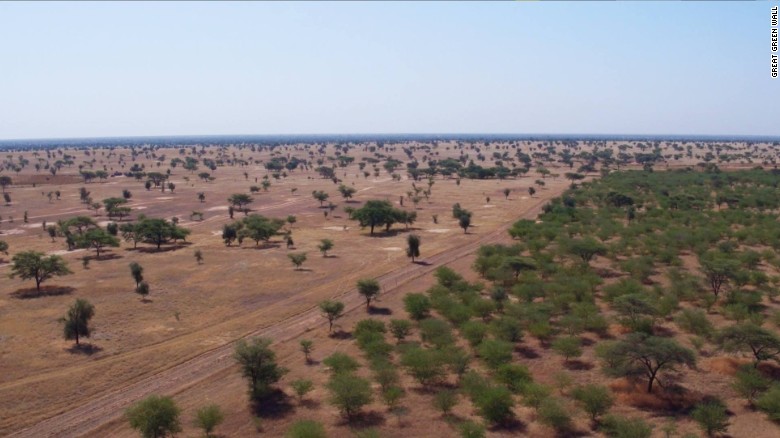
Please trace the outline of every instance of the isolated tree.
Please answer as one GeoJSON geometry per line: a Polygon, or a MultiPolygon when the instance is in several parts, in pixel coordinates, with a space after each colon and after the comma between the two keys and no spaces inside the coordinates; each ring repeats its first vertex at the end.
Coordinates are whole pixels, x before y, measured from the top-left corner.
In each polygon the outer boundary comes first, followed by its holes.
{"type": "Polygon", "coordinates": [[[780,362],[780,338],[772,332],[754,324],[750,323],[733,325],[724,329],[717,335],[716,340],[717,344],[724,350],[728,352],[741,352],[748,351],[754,356],[754,368],[762,361],[771,359],[780,362]]]}
{"type": "Polygon", "coordinates": [[[253,199],[250,195],[238,193],[240,194],[234,194],[229,197],[228,201],[231,205],[233,207],[240,211],[243,211],[246,216],[249,210],[247,206],[253,202],[253,199]]]}
{"type": "Polygon", "coordinates": [[[206,197],[204,192],[198,192],[197,195],[198,200],[202,203],[205,202],[206,197]]]}
{"type": "Polygon", "coordinates": [[[226,245],[226,246],[230,246],[238,237],[238,230],[235,224],[226,224],[223,225],[222,238],[226,245]]]}
{"type": "Polygon", "coordinates": [[[300,270],[303,263],[306,261],[307,257],[306,253],[302,252],[300,253],[293,253],[287,254],[288,258],[289,258],[295,267],[295,270],[300,270]]]}
{"type": "Polygon", "coordinates": [[[298,397],[300,403],[302,402],[305,395],[312,390],[314,386],[312,381],[307,379],[298,379],[289,383],[298,397]]]}
{"type": "Polygon", "coordinates": [[[372,399],[372,395],[370,383],[368,380],[347,373],[333,374],[327,385],[330,395],[330,402],[349,420],[359,413],[362,407],[370,403],[372,399]]]}
{"type": "Polygon", "coordinates": [[[459,222],[459,226],[464,229],[464,234],[468,234],[468,229],[471,225],[471,215],[461,215],[458,220],[459,222]]]}
{"type": "Polygon", "coordinates": [[[255,337],[248,340],[242,339],[237,342],[235,349],[234,358],[242,368],[243,376],[248,379],[251,398],[256,400],[266,395],[273,384],[279,381],[286,371],[277,365],[275,354],[269,347],[271,343],[271,339],[259,338],[255,337]]]}
{"type": "Polygon", "coordinates": [[[313,198],[320,202],[320,207],[322,207],[324,202],[329,198],[329,196],[326,192],[319,190],[317,190],[312,192],[312,194],[313,198]]]}
{"type": "Polygon", "coordinates": [[[194,256],[198,265],[202,264],[204,259],[202,252],[200,249],[196,249],[194,253],[194,256]]]}
{"type": "Polygon", "coordinates": [[[4,175],[0,175],[0,187],[2,187],[2,192],[5,193],[6,187],[12,184],[12,180],[11,177],[4,175]]]}
{"type": "Polygon", "coordinates": [[[581,407],[590,417],[594,428],[598,425],[600,417],[607,413],[614,403],[614,398],[609,389],[605,386],[592,384],[575,387],[571,392],[571,396],[578,402],[581,407]]]}
{"type": "Polygon", "coordinates": [[[190,231],[164,219],[154,218],[144,218],[136,224],[136,231],[144,241],[155,244],[159,250],[162,244],[170,242],[172,240],[185,239],[190,231]]]}
{"type": "Polygon", "coordinates": [[[148,296],[150,292],[150,288],[149,284],[145,281],[141,281],[137,286],[135,290],[137,294],[141,295],[142,299],[142,301],[146,300],[146,296],[148,296]]]}
{"type": "Polygon", "coordinates": [[[536,191],[537,190],[533,187],[529,187],[528,190],[529,196],[532,197],[535,195],[536,191]]]}
{"type": "Polygon", "coordinates": [[[305,359],[307,363],[311,363],[311,359],[310,355],[314,348],[313,340],[303,339],[300,342],[301,351],[304,353],[305,359]]]}
{"type": "Polygon", "coordinates": [[[322,239],[319,245],[318,244],[318,249],[322,252],[323,256],[323,257],[327,257],[327,252],[333,248],[334,244],[332,240],[328,239],[322,239]]]}
{"type": "Polygon", "coordinates": [[[18,276],[25,280],[34,279],[36,283],[36,290],[40,293],[40,286],[43,282],[56,276],[62,276],[73,273],[68,268],[66,263],[62,257],[56,255],[46,256],[44,253],[36,251],[25,251],[17,254],[12,257],[11,278],[18,276]]]}
{"type": "Polygon", "coordinates": [[[129,266],[131,273],[132,278],[133,278],[136,284],[136,289],[143,280],[143,267],[139,263],[135,262],[130,262],[129,266]]]}
{"type": "Polygon", "coordinates": [[[339,301],[325,300],[318,305],[324,317],[328,320],[329,326],[329,333],[332,332],[333,323],[342,316],[345,307],[344,303],[339,301]]]}
{"type": "Polygon", "coordinates": [[[94,306],[84,299],[77,299],[69,309],[66,316],[60,320],[64,325],[64,338],[67,340],[75,340],[78,347],[80,337],[90,337],[91,330],[88,324],[95,313],[94,306]]]}
{"type": "Polygon", "coordinates": [[[224,415],[218,405],[213,404],[202,407],[196,411],[194,425],[203,430],[206,437],[211,437],[216,427],[224,421],[224,415]]]}
{"type": "Polygon", "coordinates": [[[436,409],[442,412],[443,415],[445,416],[449,415],[452,409],[457,405],[458,401],[458,397],[457,392],[452,390],[445,389],[438,391],[434,397],[433,404],[436,409]]]}
{"type": "Polygon", "coordinates": [[[366,302],[366,309],[369,310],[371,301],[379,295],[381,288],[378,281],[374,279],[360,279],[357,283],[357,287],[359,294],[363,296],[366,302]]]}
{"type": "Polygon", "coordinates": [[[288,223],[290,231],[291,229],[292,231],[293,226],[297,221],[297,220],[296,216],[292,215],[288,215],[286,219],[287,224],[288,223]]]}
{"type": "Polygon", "coordinates": [[[0,240],[0,253],[7,255],[8,255],[8,251],[9,247],[8,243],[6,241],[0,240]]]}
{"type": "Polygon", "coordinates": [[[344,199],[351,199],[356,192],[356,190],[354,187],[350,187],[343,184],[339,185],[338,190],[341,194],[344,199]]]}
{"type": "Polygon", "coordinates": [[[695,356],[692,351],[680,345],[673,339],[651,336],[647,336],[637,333],[633,333],[620,340],[604,344],[598,352],[604,363],[603,370],[609,375],[620,377],[637,377],[642,376],[647,379],[647,393],[652,392],[653,385],[661,371],[672,371],[677,367],[682,365],[690,367],[695,366],[695,356]]]}
{"type": "Polygon", "coordinates": [[[126,411],[125,415],[129,422],[131,427],[136,430],[145,438],[162,438],[173,435],[181,431],[180,418],[180,410],[171,397],[152,395],[134,404],[126,411]]]}
{"type": "Polygon", "coordinates": [[[507,199],[511,192],[511,189],[507,188],[506,187],[503,191],[504,196],[505,194],[505,199],[507,199]]]}
{"type": "Polygon", "coordinates": [[[420,246],[421,240],[419,236],[415,234],[411,234],[407,236],[407,257],[411,258],[413,263],[415,262],[415,258],[420,256],[420,246]]]}

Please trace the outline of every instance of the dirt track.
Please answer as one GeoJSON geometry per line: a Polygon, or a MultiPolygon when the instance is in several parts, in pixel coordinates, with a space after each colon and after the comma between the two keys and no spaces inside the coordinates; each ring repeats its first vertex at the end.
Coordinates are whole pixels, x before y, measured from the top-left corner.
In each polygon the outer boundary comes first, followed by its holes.
{"type": "MultiPolygon", "coordinates": [[[[234,365],[233,354],[233,342],[229,342],[127,386],[107,392],[82,405],[40,422],[35,425],[14,433],[9,437],[75,437],[88,435],[91,431],[120,418],[129,405],[153,393],[171,395],[234,365]]],[[[480,237],[467,245],[440,252],[424,260],[425,264],[407,264],[378,278],[385,294],[393,293],[402,285],[431,272],[436,268],[472,254],[482,245],[508,240],[506,229],[511,224],[507,223],[490,233],[480,237]]],[[[309,308],[291,317],[272,325],[259,329],[247,335],[268,337],[279,343],[296,338],[308,329],[326,324],[317,308],[309,308]]],[[[364,303],[354,289],[350,289],[337,297],[345,303],[347,313],[363,307],[364,303]]],[[[516,220],[522,218],[531,219],[536,217],[551,195],[556,197],[559,193],[551,193],[543,198],[535,199],[535,203],[516,220]]]]}

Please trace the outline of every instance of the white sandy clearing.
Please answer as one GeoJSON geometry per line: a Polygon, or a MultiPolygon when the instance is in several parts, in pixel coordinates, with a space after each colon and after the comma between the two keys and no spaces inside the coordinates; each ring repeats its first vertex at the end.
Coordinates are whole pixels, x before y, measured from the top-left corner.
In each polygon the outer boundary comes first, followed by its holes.
{"type": "Polygon", "coordinates": [[[23,234],[25,231],[22,229],[17,229],[19,228],[15,229],[12,229],[2,230],[2,234],[0,234],[1,235],[14,235],[23,234]]]}
{"type": "Polygon", "coordinates": [[[399,247],[385,247],[384,250],[389,251],[400,251],[403,249],[399,247]]]}
{"type": "Polygon", "coordinates": [[[31,229],[34,228],[42,228],[43,223],[31,223],[23,225],[23,228],[31,229]]]}
{"type": "Polygon", "coordinates": [[[346,231],[350,229],[350,227],[343,227],[335,226],[332,226],[328,227],[323,227],[323,229],[327,230],[342,231],[346,231]]]}
{"type": "Polygon", "coordinates": [[[528,196],[524,196],[519,199],[524,200],[530,199],[529,198],[528,196]]]}
{"type": "Polygon", "coordinates": [[[542,223],[544,222],[540,220],[536,220],[535,223],[538,224],[542,223]]]}
{"type": "Polygon", "coordinates": [[[154,199],[161,200],[171,200],[176,198],[173,197],[157,197],[154,199]]]}
{"type": "Polygon", "coordinates": [[[110,223],[113,221],[101,221],[96,224],[101,227],[105,227],[110,223]]]}
{"type": "Polygon", "coordinates": [[[67,250],[61,250],[53,251],[46,253],[49,255],[63,255],[73,253],[81,252],[87,250],[82,248],[83,249],[76,249],[71,251],[67,250]]]}
{"type": "Polygon", "coordinates": [[[438,229],[428,229],[424,230],[427,232],[436,233],[445,233],[451,231],[451,229],[440,228],[438,229]]]}
{"type": "Polygon", "coordinates": [[[146,206],[136,206],[138,207],[133,207],[134,209],[139,210],[143,210],[149,208],[146,206]]]}
{"type": "Polygon", "coordinates": [[[371,186],[358,190],[358,193],[361,192],[369,190],[374,188],[374,186],[371,186]]]}
{"type": "Polygon", "coordinates": [[[206,211],[225,211],[229,209],[229,207],[227,206],[215,206],[217,207],[212,207],[207,209],[206,211]]]}
{"type": "Polygon", "coordinates": [[[481,207],[486,208],[492,208],[496,207],[496,205],[486,204],[481,207]]]}

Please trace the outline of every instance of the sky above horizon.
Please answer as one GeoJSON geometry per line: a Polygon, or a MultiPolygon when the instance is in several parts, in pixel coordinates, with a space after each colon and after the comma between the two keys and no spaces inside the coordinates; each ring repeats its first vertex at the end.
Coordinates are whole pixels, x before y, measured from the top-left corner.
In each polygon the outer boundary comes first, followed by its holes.
{"type": "Polygon", "coordinates": [[[771,79],[769,2],[657,2],[355,3],[176,2],[168,3],[8,3],[0,3],[0,139],[181,135],[386,133],[653,134],[780,136],[780,79],[771,79]]]}

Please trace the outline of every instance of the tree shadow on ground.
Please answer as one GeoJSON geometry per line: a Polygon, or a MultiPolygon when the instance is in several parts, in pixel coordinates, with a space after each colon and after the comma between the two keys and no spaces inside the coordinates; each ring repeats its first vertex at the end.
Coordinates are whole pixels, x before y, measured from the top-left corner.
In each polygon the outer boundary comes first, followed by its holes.
{"type": "Polygon", "coordinates": [[[40,291],[34,288],[20,289],[10,294],[13,297],[19,299],[31,299],[49,296],[71,295],[76,289],[68,286],[42,286],[40,291]]]}
{"type": "Polygon", "coordinates": [[[522,346],[517,346],[515,349],[519,354],[525,358],[530,359],[535,359],[540,357],[540,356],[536,351],[536,350],[528,346],[520,345],[522,346]]]}
{"type": "Polygon", "coordinates": [[[240,246],[241,249],[250,250],[265,250],[269,249],[280,248],[282,244],[273,242],[267,242],[269,243],[264,243],[260,245],[244,246],[240,246]]]}
{"type": "Polygon", "coordinates": [[[352,418],[347,419],[343,419],[340,423],[348,426],[354,429],[362,429],[371,428],[384,425],[386,422],[385,417],[382,413],[375,411],[371,411],[367,412],[362,412],[352,416],[352,418]]]}
{"type": "Polygon", "coordinates": [[[395,237],[403,233],[407,233],[413,230],[405,229],[392,229],[388,231],[380,230],[375,230],[374,234],[369,236],[375,238],[384,238],[395,237]]]}
{"type": "Polygon", "coordinates": [[[311,399],[305,399],[301,401],[300,400],[298,405],[306,408],[312,410],[319,409],[321,406],[321,402],[311,399]]]}
{"type": "Polygon", "coordinates": [[[158,253],[171,252],[179,250],[187,247],[192,244],[188,242],[185,244],[177,244],[166,246],[162,246],[159,250],[156,246],[150,247],[141,247],[133,249],[127,249],[130,250],[134,250],[141,253],[158,253]]]}
{"type": "Polygon", "coordinates": [[[589,370],[593,368],[593,364],[583,361],[574,359],[576,360],[570,360],[564,362],[564,367],[569,370],[574,371],[580,371],[589,370]]]}
{"type": "Polygon", "coordinates": [[[275,389],[267,395],[259,399],[252,402],[251,408],[253,413],[256,417],[268,419],[281,419],[293,413],[294,409],[289,396],[279,389],[275,389]]]}
{"type": "Polygon", "coordinates": [[[499,424],[494,425],[489,428],[490,431],[498,431],[511,432],[514,434],[524,434],[527,430],[527,425],[517,418],[514,417],[499,424]]]}
{"type": "Polygon", "coordinates": [[[386,307],[378,307],[372,306],[368,309],[368,313],[371,315],[390,315],[393,313],[391,309],[386,307]]]}
{"type": "Polygon", "coordinates": [[[416,261],[412,262],[415,264],[424,266],[428,266],[432,265],[432,263],[425,261],[416,260],[416,261]]]}
{"type": "Polygon", "coordinates": [[[102,261],[113,260],[122,258],[124,257],[116,253],[110,252],[103,252],[99,257],[97,256],[86,256],[82,258],[91,261],[102,261]]]}
{"type": "Polygon", "coordinates": [[[351,332],[348,332],[340,329],[336,329],[338,330],[335,330],[330,334],[330,338],[334,339],[343,340],[351,339],[353,337],[352,336],[351,332]]]}
{"type": "Polygon", "coordinates": [[[103,350],[103,348],[93,344],[89,343],[82,343],[78,345],[74,345],[69,348],[65,349],[68,352],[72,354],[81,354],[85,355],[90,356],[103,350]]]}

